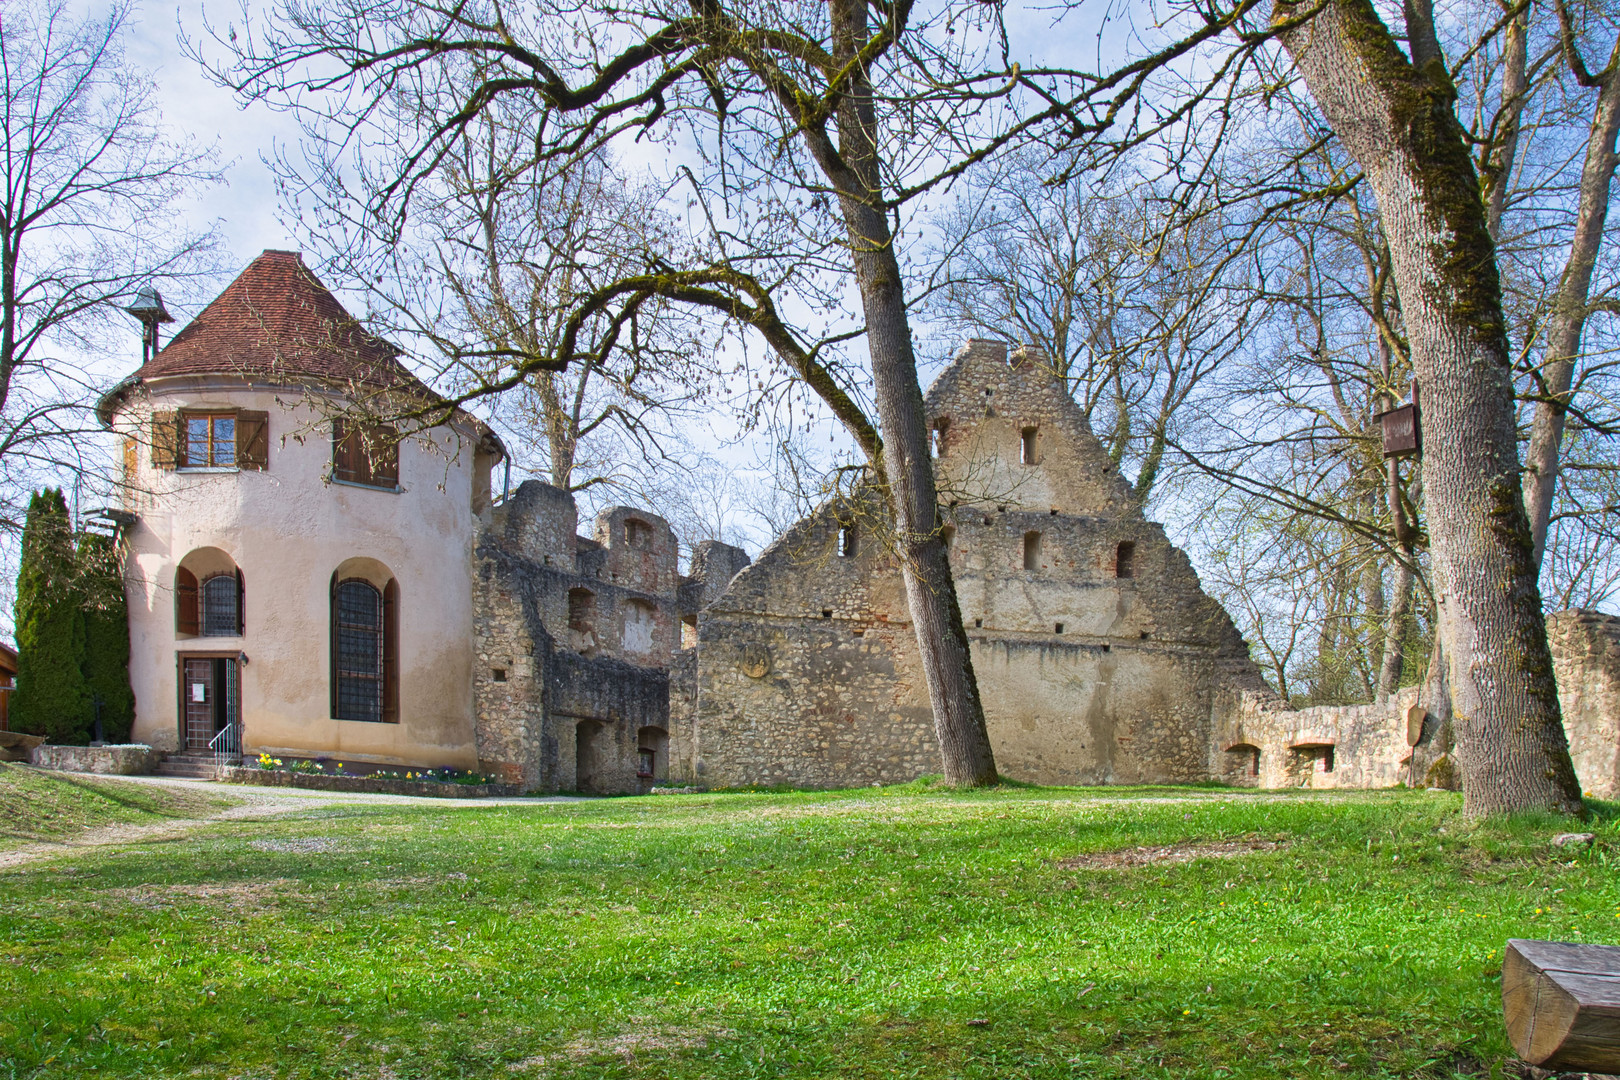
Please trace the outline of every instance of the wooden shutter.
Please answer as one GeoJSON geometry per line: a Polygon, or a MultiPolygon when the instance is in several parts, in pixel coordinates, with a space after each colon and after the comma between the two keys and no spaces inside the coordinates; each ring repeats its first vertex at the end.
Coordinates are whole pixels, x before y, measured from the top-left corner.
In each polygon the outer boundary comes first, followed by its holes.
{"type": "Polygon", "coordinates": [[[383,672],[383,722],[399,723],[399,702],[398,587],[396,581],[390,580],[383,590],[383,672]]]}
{"type": "Polygon", "coordinates": [[[235,575],[236,581],[236,628],[238,637],[245,633],[245,584],[243,574],[240,568],[237,568],[235,575]]]}
{"type": "Polygon", "coordinates": [[[192,572],[182,566],[176,570],[176,633],[181,635],[198,636],[201,630],[199,591],[197,578],[192,572]]]}
{"type": "Polygon", "coordinates": [[[238,468],[246,470],[265,470],[268,464],[268,412],[243,410],[238,413],[236,420],[236,461],[238,468]]]}
{"type": "Polygon", "coordinates": [[[358,432],[353,426],[342,420],[334,420],[334,478],[340,481],[359,483],[364,482],[360,467],[363,461],[358,432]]]}
{"type": "MultiPolygon", "coordinates": [[[[136,439],[132,436],[125,436],[123,440],[123,469],[124,479],[129,482],[134,480],[138,469],[138,449],[136,439]]],[[[0,702],[0,713],[3,713],[3,702],[0,702]]]]}
{"type": "Polygon", "coordinates": [[[152,413],[151,450],[152,466],[162,469],[176,469],[179,463],[178,456],[180,429],[179,413],[172,411],[161,411],[152,413]]]}
{"type": "Polygon", "coordinates": [[[398,472],[399,448],[396,429],[389,427],[380,427],[373,429],[370,448],[371,482],[379,486],[396,487],[398,483],[398,472]]]}

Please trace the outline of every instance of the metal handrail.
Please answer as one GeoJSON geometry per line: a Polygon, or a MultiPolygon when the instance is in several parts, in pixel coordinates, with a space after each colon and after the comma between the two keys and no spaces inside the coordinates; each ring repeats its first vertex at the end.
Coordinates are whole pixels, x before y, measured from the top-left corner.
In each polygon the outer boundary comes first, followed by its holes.
{"type": "Polygon", "coordinates": [[[208,747],[213,752],[215,777],[217,779],[230,757],[240,757],[240,725],[233,721],[229,723],[210,740],[208,747]]]}

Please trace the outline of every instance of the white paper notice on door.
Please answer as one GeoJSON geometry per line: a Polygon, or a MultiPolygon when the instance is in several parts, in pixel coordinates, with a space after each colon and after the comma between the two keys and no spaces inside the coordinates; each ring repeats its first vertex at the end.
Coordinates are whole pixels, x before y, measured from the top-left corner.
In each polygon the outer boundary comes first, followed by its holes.
{"type": "Polygon", "coordinates": [[[198,703],[202,703],[206,701],[206,683],[196,682],[191,685],[191,701],[198,703]]]}

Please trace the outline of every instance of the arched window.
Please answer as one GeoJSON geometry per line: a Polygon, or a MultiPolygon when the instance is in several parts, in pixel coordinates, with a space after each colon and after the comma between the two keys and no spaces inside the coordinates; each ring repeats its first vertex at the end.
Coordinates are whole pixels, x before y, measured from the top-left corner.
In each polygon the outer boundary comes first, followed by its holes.
{"type": "Polygon", "coordinates": [[[234,573],[219,573],[208,578],[201,584],[201,636],[240,636],[242,632],[242,578],[239,570],[234,573]]]}
{"type": "Polygon", "coordinates": [[[335,719],[372,722],[396,722],[398,718],[397,664],[397,585],[391,579],[382,591],[367,580],[352,578],[336,582],[333,589],[331,643],[332,658],[333,714],[335,719]]]}
{"type": "Polygon", "coordinates": [[[1042,534],[1036,530],[1024,534],[1023,551],[1023,566],[1026,571],[1034,571],[1039,569],[1040,565],[1041,544],[1042,534]]]}
{"type": "Polygon", "coordinates": [[[229,554],[217,548],[204,547],[189,551],[175,571],[175,630],[177,637],[239,637],[244,631],[244,586],[242,574],[229,554]]]}

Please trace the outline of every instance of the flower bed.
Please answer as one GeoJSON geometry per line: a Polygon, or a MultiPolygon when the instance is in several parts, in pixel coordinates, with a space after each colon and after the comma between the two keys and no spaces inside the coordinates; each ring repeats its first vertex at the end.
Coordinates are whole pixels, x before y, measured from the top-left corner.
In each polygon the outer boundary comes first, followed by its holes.
{"type": "MultiPolygon", "coordinates": [[[[252,785],[302,788],[316,790],[366,792],[446,798],[512,797],[524,794],[522,785],[494,783],[462,783],[417,779],[394,778],[388,775],[352,776],[330,771],[295,771],[284,768],[265,769],[251,766],[221,769],[219,779],[225,782],[252,785]]],[[[398,770],[402,777],[404,772],[420,775],[419,770],[398,770]]]]}

